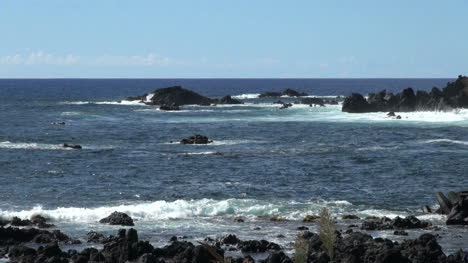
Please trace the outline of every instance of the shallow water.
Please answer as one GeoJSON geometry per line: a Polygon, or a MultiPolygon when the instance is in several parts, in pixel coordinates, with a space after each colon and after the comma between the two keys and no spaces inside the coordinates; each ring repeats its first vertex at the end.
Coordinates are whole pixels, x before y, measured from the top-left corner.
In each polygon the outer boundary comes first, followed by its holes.
{"type": "MultiPolygon", "coordinates": [[[[4,217],[18,216],[25,218],[37,213],[49,216],[59,228],[78,238],[83,238],[88,230],[99,230],[113,233],[118,227],[97,224],[98,220],[116,210],[127,213],[135,219],[140,235],[156,244],[164,244],[173,234],[196,239],[228,233],[238,234],[242,239],[263,238],[289,246],[303,217],[308,214],[316,214],[326,205],[335,215],[354,214],[363,217],[371,215],[392,217],[414,214],[443,227],[441,243],[448,252],[466,247],[467,241],[466,229],[458,227],[445,228],[443,216],[423,215],[419,212],[421,204],[435,205],[435,191],[463,190],[468,183],[466,158],[468,151],[468,111],[401,113],[402,120],[389,118],[383,113],[355,114],[342,113],[340,106],[312,107],[296,104],[287,110],[280,110],[274,99],[259,99],[257,94],[269,90],[276,91],[290,88],[322,96],[347,95],[354,91],[365,93],[385,88],[393,92],[409,86],[427,90],[435,86],[442,87],[448,80],[437,80],[0,80],[0,175],[3,185],[0,189],[0,215],[4,217]],[[162,112],[154,107],[123,101],[127,96],[144,94],[157,88],[178,84],[209,96],[236,95],[246,101],[245,105],[184,106],[180,112],[162,112]],[[173,142],[194,134],[206,135],[215,142],[209,145],[181,145],[173,142]],[[74,143],[84,146],[80,151],[61,148],[62,143],[74,143]],[[271,215],[293,220],[285,223],[269,222],[271,215]],[[232,224],[232,218],[242,216],[247,222],[232,224]],[[49,125],[63,120],[67,125],[49,125]],[[279,233],[285,234],[287,238],[276,238],[279,233]]],[[[377,232],[371,234],[397,239],[391,232],[377,232]]],[[[410,231],[410,237],[416,237],[422,231],[410,231]]],[[[350,223],[339,220],[339,224],[344,228],[350,223]]],[[[296,102],[295,98],[280,98],[284,101],[296,102]]]]}

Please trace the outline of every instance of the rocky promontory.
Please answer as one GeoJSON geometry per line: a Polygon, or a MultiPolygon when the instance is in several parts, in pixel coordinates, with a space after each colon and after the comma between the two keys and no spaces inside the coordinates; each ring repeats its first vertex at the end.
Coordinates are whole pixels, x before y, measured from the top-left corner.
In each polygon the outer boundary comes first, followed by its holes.
{"type": "Polygon", "coordinates": [[[468,108],[468,77],[464,76],[460,76],[453,82],[447,83],[446,87],[441,90],[435,87],[429,92],[419,90],[415,92],[412,88],[407,88],[398,94],[388,93],[384,90],[377,93],[369,93],[367,100],[362,94],[354,93],[350,96],[345,98],[342,108],[342,112],[355,113],[380,112],[402,112],[425,111],[448,111],[460,108],[468,108]]]}
{"type": "Polygon", "coordinates": [[[179,110],[178,106],[187,105],[200,105],[207,106],[213,104],[243,104],[243,102],[239,100],[235,99],[228,95],[220,99],[213,99],[199,94],[191,90],[185,89],[180,86],[174,86],[170,87],[158,89],[153,92],[148,94],[144,94],[140,96],[132,96],[127,98],[128,101],[138,101],[147,105],[159,105],[161,110],[179,110]]]}

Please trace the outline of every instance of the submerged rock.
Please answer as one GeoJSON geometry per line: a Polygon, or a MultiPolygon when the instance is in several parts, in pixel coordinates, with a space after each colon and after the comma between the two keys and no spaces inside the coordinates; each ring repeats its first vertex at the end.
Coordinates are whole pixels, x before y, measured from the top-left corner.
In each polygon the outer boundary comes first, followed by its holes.
{"type": "Polygon", "coordinates": [[[74,144],[70,144],[64,143],[63,146],[65,148],[78,149],[82,149],[82,146],[80,145],[74,144]]]}
{"type": "Polygon", "coordinates": [[[134,223],[132,218],[126,214],[124,213],[115,211],[107,217],[100,220],[99,222],[102,223],[107,223],[111,225],[117,225],[130,226],[134,226],[134,223]]]}
{"type": "Polygon", "coordinates": [[[301,100],[302,105],[303,104],[307,104],[311,106],[314,105],[325,106],[325,101],[323,99],[319,98],[305,98],[301,100]]]}

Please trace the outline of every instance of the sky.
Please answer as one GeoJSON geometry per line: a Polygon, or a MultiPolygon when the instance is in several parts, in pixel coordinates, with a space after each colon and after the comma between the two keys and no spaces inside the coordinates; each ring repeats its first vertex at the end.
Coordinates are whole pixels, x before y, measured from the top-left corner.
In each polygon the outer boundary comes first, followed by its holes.
{"type": "Polygon", "coordinates": [[[468,0],[290,0],[172,0],[168,1],[150,0],[0,0],[0,78],[446,78],[453,78],[461,74],[468,75],[468,0]]]}

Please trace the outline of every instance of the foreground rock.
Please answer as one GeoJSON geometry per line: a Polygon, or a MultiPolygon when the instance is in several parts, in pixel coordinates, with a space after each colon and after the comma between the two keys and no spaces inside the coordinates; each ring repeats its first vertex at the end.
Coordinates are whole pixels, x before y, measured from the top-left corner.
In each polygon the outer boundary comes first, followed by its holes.
{"type": "Polygon", "coordinates": [[[107,217],[100,220],[99,222],[102,223],[107,223],[111,225],[133,226],[134,226],[134,223],[132,218],[126,214],[124,213],[115,211],[107,217]]]}
{"type": "Polygon", "coordinates": [[[413,88],[407,88],[398,94],[388,93],[384,90],[377,93],[370,93],[366,100],[361,94],[355,93],[345,99],[343,103],[342,111],[352,113],[381,112],[401,112],[424,111],[446,111],[458,108],[468,108],[468,77],[464,76],[459,76],[455,82],[450,82],[441,90],[434,87],[430,92],[422,91],[414,92],[413,88]]]}
{"type": "MultiPolygon", "coordinates": [[[[74,262],[78,263],[95,262],[114,262],[118,263],[131,262],[145,263],[180,262],[194,263],[217,262],[245,262],[290,263],[294,261],[286,255],[277,244],[263,240],[240,241],[235,235],[228,235],[216,241],[211,240],[212,244],[202,243],[195,245],[190,242],[180,241],[173,239],[171,243],[163,247],[155,248],[148,242],[140,240],[137,231],[133,229],[120,229],[116,236],[107,237],[102,249],[89,247],[79,252],[75,250],[62,251],[57,240],[53,240],[45,246],[41,246],[36,249],[28,247],[23,243],[31,240],[30,235],[17,233],[28,233],[32,230],[18,229],[12,231],[20,231],[11,234],[11,230],[0,228],[0,241],[11,235],[16,235],[17,243],[0,243],[0,249],[5,249],[10,261],[15,262],[74,262]],[[265,260],[255,261],[249,254],[239,258],[226,257],[223,248],[235,247],[245,253],[268,253],[265,260]],[[27,237],[20,240],[20,237],[27,237]]],[[[443,252],[434,235],[424,234],[413,240],[405,240],[399,243],[387,239],[377,238],[356,231],[344,236],[336,231],[336,239],[333,245],[334,253],[333,262],[361,262],[365,263],[382,262],[393,262],[414,263],[431,262],[452,263],[465,262],[468,254],[460,250],[454,255],[446,256],[443,252]]],[[[295,255],[306,260],[303,262],[330,262],[330,258],[318,234],[303,231],[297,239],[295,255]]]]}
{"type": "MultiPolygon", "coordinates": [[[[360,262],[364,263],[385,262],[413,263],[432,262],[466,262],[467,253],[461,251],[454,255],[446,256],[443,252],[434,235],[430,234],[424,234],[414,240],[405,240],[400,243],[381,238],[372,238],[372,236],[358,232],[353,232],[343,238],[338,232],[334,246],[334,253],[333,262],[360,262]]],[[[308,262],[330,262],[330,258],[321,241],[319,235],[309,232],[304,232],[300,239],[302,243],[302,250],[301,250],[308,262]]]]}
{"type": "Polygon", "coordinates": [[[210,140],[209,141],[208,137],[200,135],[195,135],[190,137],[182,139],[180,142],[182,144],[208,144],[214,142],[210,140]]]}
{"type": "Polygon", "coordinates": [[[4,227],[0,227],[0,246],[14,245],[28,242],[37,243],[44,243],[59,242],[68,244],[79,243],[79,241],[70,239],[67,235],[58,230],[51,231],[51,232],[44,230],[40,230],[36,228],[28,228],[4,227]]]}
{"type": "Polygon", "coordinates": [[[463,191],[461,192],[448,192],[448,199],[443,193],[439,192],[436,196],[440,206],[440,212],[447,215],[446,225],[468,225],[468,191],[463,191]]]}
{"type": "Polygon", "coordinates": [[[179,86],[172,86],[174,87],[163,88],[156,90],[150,94],[145,94],[141,96],[129,97],[128,96],[127,100],[134,101],[140,101],[148,105],[186,105],[210,105],[213,101],[212,99],[208,98],[190,90],[185,89],[179,86]]]}

